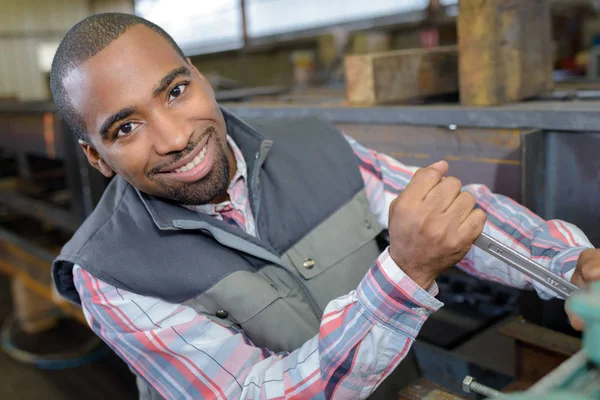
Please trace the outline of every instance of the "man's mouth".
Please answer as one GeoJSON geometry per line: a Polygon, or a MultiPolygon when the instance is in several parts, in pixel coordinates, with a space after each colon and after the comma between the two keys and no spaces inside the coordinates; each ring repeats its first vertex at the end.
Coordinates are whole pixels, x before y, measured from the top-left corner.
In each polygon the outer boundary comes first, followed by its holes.
{"type": "Polygon", "coordinates": [[[206,155],[208,140],[205,145],[201,148],[200,152],[195,156],[193,160],[183,166],[172,171],[178,173],[187,172],[191,170],[196,166],[200,164],[204,159],[206,155]]]}
{"type": "Polygon", "coordinates": [[[216,149],[216,144],[213,135],[207,135],[207,138],[194,149],[191,153],[172,165],[162,170],[159,175],[164,179],[174,180],[184,182],[195,182],[205,177],[210,172],[213,167],[216,149]]]}

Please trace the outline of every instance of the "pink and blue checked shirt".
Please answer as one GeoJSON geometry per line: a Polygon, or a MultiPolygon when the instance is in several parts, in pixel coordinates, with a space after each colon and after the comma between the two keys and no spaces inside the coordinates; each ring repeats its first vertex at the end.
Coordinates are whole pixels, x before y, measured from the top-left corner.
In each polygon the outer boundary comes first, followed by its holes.
{"type": "MultiPolygon", "coordinates": [[[[348,399],[367,398],[405,356],[428,316],[444,305],[433,297],[438,292],[435,285],[428,291],[422,289],[398,268],[386,250],[376,260],[355,291],[331,301],[325,309],[318,334],[292,353],[276,353],[255,346],[244,332],[234,327],[227,328],[198,314],[191,308],[128,292],[101,281],[76,265],[74,272],[75,282],[86,318],[94,331],[141,376],[167,399],[309,399],[316,398],[348,399]]],[[[581,250],[593,247],[578,228],[561,220],[545,221],[508,198],[492,193],[483,185],[469,185],[464,188],[476,196],[478,205],[489,215],[484,231],[570,280],[581,250]]],[[[389,205],[408,183],[417,168],[405,166],[396,160],[368,149],[348,137],[358,159],[371,208],[381,224],[387,227],[389,205]]],[[[195,211],[209,214],[256,234],[247,194],[245,161],[235,143],[229,139],[237,160],[237,173],[228,190],[231,200],[223,204],[192,207],[195,211]]],[[[462,269],[479,277],[521,288],[535,288],[544,299],[553,296],[528,278],[474,247],[458,265],[462,269]]]]}

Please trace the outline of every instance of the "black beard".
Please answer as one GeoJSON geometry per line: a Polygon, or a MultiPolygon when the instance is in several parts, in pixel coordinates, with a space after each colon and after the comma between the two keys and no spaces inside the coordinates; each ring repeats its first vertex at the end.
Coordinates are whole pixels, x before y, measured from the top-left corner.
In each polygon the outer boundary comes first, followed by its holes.
{"type": "Polygon", "coordinates": [[[230,169],[228,158],[217,138],[214,136],[208,140],[216,140],[216,148],[215,161],[212,169],[208,174],[198,181],[189,183],[185,182],[176,182],[163,180],[154,176],[154,181],[165,192],[164,197],[185,205],[200,205],[209,203],[214,199],[224,193],[228,189],[230,169]]]}

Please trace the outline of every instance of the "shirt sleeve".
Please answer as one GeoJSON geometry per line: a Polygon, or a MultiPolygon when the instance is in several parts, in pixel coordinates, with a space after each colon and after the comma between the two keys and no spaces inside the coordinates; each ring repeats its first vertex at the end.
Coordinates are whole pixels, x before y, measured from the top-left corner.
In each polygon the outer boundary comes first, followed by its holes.
{"type": "MultiPolygon", "coordinates": [[[[546,221],[506,196],[492,193],[485,185],[471,184],[462,188],[475,196],[478,207],[484,210],[488,217],[483,231],[569,281],[572,277],[579,255],[583,250],[593,247],[582,231],[572,224],[559,220],[546,221]]],[[[356,155],[371,209],[384,227],[388,227],[389,207],[391,202],[402,192],[419,168],[405,165],[391,157],[366,148],[350,137],[346,136],[356,155]]],[[[515,287],[526,289],[535,289],[541,298],[548,299],[556,295],[540,284],[480,249],[474,246],[457,266],[463,270],[480,278],[503,283],[515,287]]]]}
{"type": "Polygon", "coordinates": [[[330,399],[367,398],[394,369],[406,355],[421,327],[430,314],[444,305],[411,281],[392,261],[386,250],[377,259],[356,290],[329,303],[322,317],[319,333],[291,353],[275,353],[265,348],[258,348],[240,328],[223,326],[183,305],[171,303],[119,289],[98,279],[77,265],[74,270],[74,281],[82,302],[83,311],[91,328],[135,371],[167,399],[194,398],[237,399],[323,398],[330,399]]]}

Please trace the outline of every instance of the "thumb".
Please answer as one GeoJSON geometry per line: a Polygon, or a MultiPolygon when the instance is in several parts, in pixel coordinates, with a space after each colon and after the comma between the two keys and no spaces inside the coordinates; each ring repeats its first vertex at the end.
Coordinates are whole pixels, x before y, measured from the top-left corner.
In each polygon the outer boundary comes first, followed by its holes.
{"type": "Polygon", "coordinates": [[[442,176],[445,176],[448,171],[448,169],[449,167],[447,162],[442,160],[434,163],[427,167],[428,168],[433,168],[437,170],[441,173],[442,176]]]}

